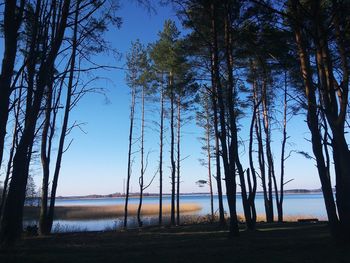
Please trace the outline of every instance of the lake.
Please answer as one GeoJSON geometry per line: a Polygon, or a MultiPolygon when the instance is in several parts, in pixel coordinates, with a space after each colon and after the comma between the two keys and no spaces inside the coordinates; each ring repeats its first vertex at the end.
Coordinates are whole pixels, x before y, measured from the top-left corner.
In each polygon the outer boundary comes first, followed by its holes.
{"type": "MultiPolygon", "coordinates": [[[[323,196],[321,193],[314,193],[310,194],[286,194],[284,201],[284,215],[288,216],[303,217],[315,217],[321,220],[325,220],[327,219],[323,196]]],[[[123,222],[123,218],[114,218],[116,219],[83,220],[58,220],[54,222],[53,231],[56,232],[81,231],[98,231],[110,229],[121,228],[123,222]]],[[[56,206],[97,206],[120,205],[124,205],[124,198],[93,198],[87,199],[57,199],[56,206]]],[[[210,214],[210,195],[194,195],[184,195],[180,196],[180,203],[194,203],[198,204],[203,208],[199,211],[193,212],[190,215],[199,216],[210,214]]],[[[257,194],[256,199],[256,204],[257,214],[264,215],[264,206],[262,194],[257,194]]],[[[144,225],[148,225],[157,224],[158,216],[148,216],[143,218],[144,225]]],[[[158,197],[145,197],[143,201],[144,204],[154,204],[158,203],[158,197]]],[[[237,195],[237,210],[238,214],[243,214],[243,210],[242,206],[241,197],[237,195]]],[[[136,218],[130,216],[128,222],[129,227],[136,227],[137,223],[136,218]]],[[[129,204],[138,204],[138,197],[133,197],[129,199],[129,204]]],[[[169,204],[171,199],[170,196],[163,196],[163,204],[169,204]]],[[[217,196],[214,196],[214,208],[217,214],[218,204],[217,196]]],[[[226,212],[228,209],[226,197],[224,197],[224,208],[226,212]]],[[[37,222],[25,222],[25,224],[33,224],[37,222]]],[[[169,219],[166,216],[165,221],[169,219]]]]}

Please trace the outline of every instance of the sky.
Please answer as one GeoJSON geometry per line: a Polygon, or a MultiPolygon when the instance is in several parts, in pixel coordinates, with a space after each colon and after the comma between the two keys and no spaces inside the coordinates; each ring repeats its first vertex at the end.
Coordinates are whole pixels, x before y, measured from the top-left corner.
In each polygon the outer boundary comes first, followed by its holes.
{"type": "MultiPolygon", "coordinates": [[[[111,70],[94,72],[102,79],[93,83],[97,87],[102,87],[107,90],[104,96],[100,94],[87,94],[73,110],[70,117],[70,123],[77,122],[84,123],[83,128],[85,133],[77,129],[73,130],[67,141],[74,139],[68,151],[64,154],[57,193],[58,196],[70,196],[94,194],[109,194],[124,191],[124,183],[127,171],[127,158],[130,96],[128,87],[125,82],[125,70],[111,70]]],[[[172,7],[156,7],[157,12],[151,14],[132,1],[123,0],[118,14],[122,17],[123,22],[120,29],[112,28],[107,32],[106,36],[112,47],[117,49],[122,57],[118,60],[109,54],[102,54],[91,59],[96,62],[121,67],[125,67],[125,54],[130,48],[131,42],[138,39],[146,45],[156,41],[166,19],[174,19],[181,30],[181,26],[172,7]]],[[[181,156],[186,157],[181,164],[181,192],[208,192],[208,187],[199,188],[195,181],[207,178],[207,169],[200,164],[199,158],[204,158],[198,138],[204,133],[193,121],[183,128],[182,137],[182,147],[181,156]]],[[[288,189],[299,188],[313,189],[321,187],[314,162],[294,153],[286,162],[286,180],[295,179],[285,187],[288,189]]],[[[159,114],[152,106],[148,106],[146,112],[146,152],[149,152],[149,163],[145,177],[145,183],[149,182],[157,170],[158,162],[159,135],[152,122],[159,114]]],[[[305,115],[295,117],[288,123],[289,127],[288,133],[290,137],[287,152],[297,149],[312,153],[310,144],[307,140],[310,136],[305,121],[305,115]]],[[[164,164],[164,192],[170,192],[170,170],[169,145],[167,140],[164,164]]],[[[279,176],[279,150],[281,146],[280,132],[276,130],[273,134],[273,147],[275,159],[276,172],[279,176]]],[[[139,160],[138,154],[134,153],[135,160],[132,177],[131,191],[138,192],[139,160]]],[[[241,121],[240,139],[244,140],[248,139],[249,119],[241,121]]],[[[159,183],[157,175],[152,184],[145,192],[159,192],[159,183]]],[[[246,148],[241,147],[240,152],[243,166],[248,168],[246,148]]],[[[41,184],[40,165],[33,174],[37,187],[41,184]]],[[[139,132],[140,120],[139,114],[136,118],[136,137],[139,132]]],[[[140,145],[135,143],[135,152],[140,145]]],[[[2,55],[3,46],[1,42],[0,51],[2,55]]],[[[1,175],[0,181],[4,181],[1,175]]]]}

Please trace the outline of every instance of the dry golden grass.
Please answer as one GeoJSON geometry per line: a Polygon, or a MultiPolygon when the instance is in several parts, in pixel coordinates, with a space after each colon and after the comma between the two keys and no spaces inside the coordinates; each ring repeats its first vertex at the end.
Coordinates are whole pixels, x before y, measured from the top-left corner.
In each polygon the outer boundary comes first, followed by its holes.
{"type": "MultiPolygon", "coordinates": [[[[61,206],[55,207],[55,219],[63,219],[78,220],[93,219],[112,218],[119,217],[124,215],[124,205],[115,205],[113,206],[61,206]]],[[[24,219],[36,219],[39,217],[40,209],[39,207],[24,207],[24,219]]],[[[142,206],[141,215],[157,215],[159,210],[158,204],[145,204],[142,206]]],[[[188,203],[180,205],[180,212],[185,213],[199,211],[201,208],[201,206],[197,204],[188,203]]],[[[132,216],[137,214],[138,204],[130,204],[128,208],[128,214],[132,216]]],[[[163,214],[170,214],[171,205],[163,205],[163,214]]]]}

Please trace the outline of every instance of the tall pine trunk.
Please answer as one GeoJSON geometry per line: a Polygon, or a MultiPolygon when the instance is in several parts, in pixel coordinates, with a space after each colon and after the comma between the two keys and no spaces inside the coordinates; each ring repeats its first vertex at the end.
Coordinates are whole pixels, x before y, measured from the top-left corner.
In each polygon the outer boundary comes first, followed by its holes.
{"type": "MultiPolygon", "coordinates": [[[[216,171],[216,178],[218,193],[219,218],[219,221],[221,226],[225,226],[226,224],[224,208],[223,203],[222,182],[221,173],[220,154],[219,129],[218,124],[217,101],[217,97],[213,90],[211,93],[212,106],[213,110],[214,133],[215,137],[215,149],[216,171]]],[[[212,78],[212,87],[216,87],[213,81],[213,76],[212,78]]]]}
{"type": "Polygon", "coordinates": [[[288,139],[287,134],[287,111],[288,107],[287,92],[287,72],[285,72],[284,87],[284,95],[283,99],[284,103],[283,114],[283,133],[281,150],[280,171],[280,191],[279,200],[276,196],[277,203],[278,221],[279,222],[283,222],[283,209],[284,193],[284,189],[285,181],[284,183],[285,169],[285,151],[287,139],[288,139]]]}
{"type": "Polygon", "coordinates": [[[255,131],[258,143],[258,158],[260,173],[261,180],[263,192],[264,204],[266,220],[268,222],[272,222],[271,218],[273,218],[273,215],[271,215],[271,209],[268,194],[266,182],[265,158],[263,141],[262,136],[261,120],[260,115],[261,115],[259,107],[257,107],[256,112],[255,131]]]}
{"type": "MultiPolygon", "coordinates": [[[[267,96],[267,79],[266,74],[264,69],[264,78],[261,85],[262,91],[261,90],[262,96],[262,115],[263,125],[265,137],[265,144],[266,158],[268,167],[267,188],[267,197],[268,197],[266,201],[268,204],[267,222],[274,222],[273,195],[273,183],[275,179],[275,175],[274,164],[271,147],[271,138],[270,121],[269,104],[267,96]]],[[[276,194],[278,199],[278,191],[276,194]]]]}
{"type": "Polygon", "coordinates": [[[211,219],[213,223],[215,219],[214,210],[213,190],[212,182],[211,159],[212,158],[211,153],[211,127],[210,123],[209,104],[209,98],[205,97],[205,106],[206,122],[206,126],[205,124],[206,130],[206,143],[207,155],[208,175],[208,180],[210,196],[211,219]]]}
{"type": "Polygon", "coordinates": [[[158,224],[162,226],[162,218],[163,194],[163,147],[164,119],[164,94],[163,79],[163,75],[162,73],[161,93],[160,105],[161,109],[160,110],[160,144],[159,163],[159,215],[158,224]]]}
{"type": "Polygon", "coordinates": [[[178,95],[177,102],[177,111],[178,109],[177,116],[177,178],[176,183],[177,181],[176,198],[176,224],[179,225],[180,225],[180,165],[181,161],[180,156],[180,149],[181,129],[181,100],[180,95],[178,95]]]}
{"type": "Polygon", "coordinates": [[[255,227],[257,217],[255,203],[255,199],[257,187],[257,179],[255,167],[253,159],[253,151],[254,127],[256,122],[256,118],[257,114],[256,113],[260,103],[257,101],[256,90],[256,82],[254,79],[253,86],[253,111],[252,118],[250,126],[249,135],[249,147],[248,151],[249,159],[249,163],[250,169],[247,170],[247,177],[249,189],[249,196],[248,200],[251,211],[251,215],[252,217],[251,219],[253,226],[254,229],[255,227]]]}
{"type": "MultiPolygon", "coordinates": [[[[229,158],[230,170],[231,176],[235,177],[235,172],[237,167],[237,169],[240,181],[242,202],[243,206],[244,213],[248,229],[253,229],[254,227],[251,217],[247,194],[244,171],[241,164],[238,151],[238,141],[236,117],[236,111],[235,107],[236,103],[236,94],[234,85],[233,74],[233,59],[232,48],[233,50],[232,41],[232,35],[231,6],[228,0],[225,5],[226,11],[224,22],[225,34],[225,51],[226,63],[228,79],[228,84],[226,94],[227,98],[226,99],[228,106],[228,111],[230,134],[231,140],[229,140],[229,158]]],[[[234,188],[236,188],[236,183],[233,177],[234,188]]]]}
{"type": "Polygon", "coordinates": [[[172,72],[170,72],[169,77],[170,96],[171,110],[170,108],[171,113],[170,120],[171,142],[170,156],[171,162],[171,225],[175,225],[175,199],[176,191],[175,193],[176,181],[176,175],[175,177],[176,171],[176,167],[174,153],[174,136],[175,138],[174,131],[174,108],[175,100],[173,83],[173,79],[172,72]]]}
{"type": "Polygon", "coordinates": [[[133,134],[134,121],[135,105],[136,89],[134,86],[132,89],[131,95],[130,116],[129,136],[128,155],[127,179],[126,190],[125,202],[124,209],[124,220],[123,224],[124,228],[127,228],[128,213],[128,209],[129,193],[130,189],[131,167],[132,166],[131,159],[132,152],[133,134]]]}
{"type": "Polygon", "coordinates": [[[137,213],[137,218],[139,227],[142,227],[143,224],[141,218],[141,212],[143,199],[144,181],[144,174],[145,170],[144,161],[144,133],[145,125],[144,121],[145,107],[145,88],[143,85],[142,90],[142,98],[141,121],[141,164],[139,182],[140,191],[139,202],[137,213]]]}
{"type": "Polygon", "coordinates": [[[39,231],[41,235],[49,234],[47,227],[48,226],[47,221],[48,197],[49,188],[50,166],[50,154],[51,156],[50,150],[47,149],[48,140],[48,136],[50,127],[52,107],[52,103],[53,83],[51,83],[47,90],[46,95],[45,114],[44,126],[43,124],[41,143],[41,161],[43,172],[41,199],[41,206],[39,220],[39,231]]]}

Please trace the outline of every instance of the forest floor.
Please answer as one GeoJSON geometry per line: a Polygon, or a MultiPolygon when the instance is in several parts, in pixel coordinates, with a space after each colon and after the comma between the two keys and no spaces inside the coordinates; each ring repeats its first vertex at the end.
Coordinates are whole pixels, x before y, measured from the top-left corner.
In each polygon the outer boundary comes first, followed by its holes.
{"type": "Polygon", "coordinates": [[[121,262],[216,262],[257,262],[261,263],[302,262],[334,262],[341,263],[350,262],[350,247],[337,245],[331,238],[326,224],[321,222],[317,223],[294,223],[271,224],[263,223],[258,224],[258,230],[253,232],[242,230],[240,237],[228,240],[228,231],[220,229],[217,225],[209,224],[186,225],[177,227],[149,227],[124,231],[92,232],[57,234],[45,237],[26,237],[14,247],[0,251],[0,262],[8,263],[15,262],[21,263],[28,262],[58,262],[62,263],[71,262],[88,262],[92,263],[121,262]]]}

